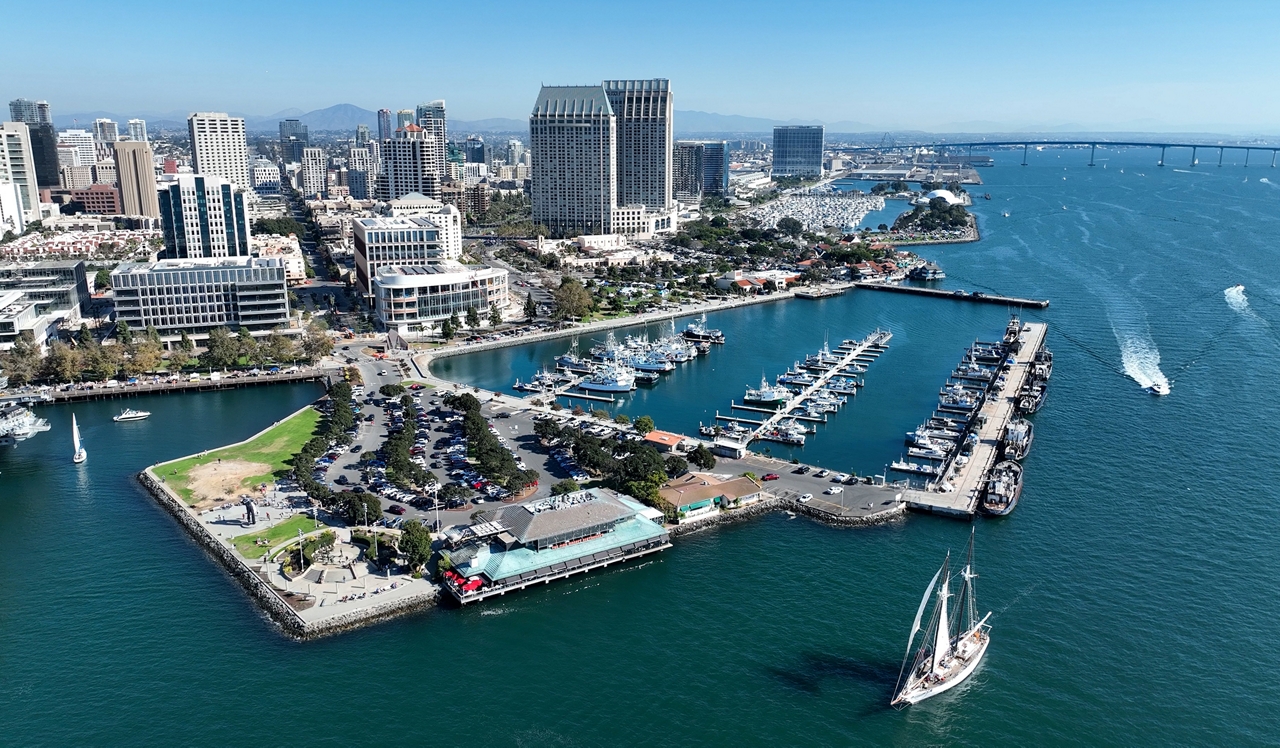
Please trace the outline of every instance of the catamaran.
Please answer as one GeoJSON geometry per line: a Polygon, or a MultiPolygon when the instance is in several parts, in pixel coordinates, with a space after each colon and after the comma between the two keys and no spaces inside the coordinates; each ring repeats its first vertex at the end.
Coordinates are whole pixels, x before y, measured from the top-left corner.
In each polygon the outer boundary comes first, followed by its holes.
{"type": "Polygon", "coordinates": [[[73,463],[78,464],[84,462],[87,458],[87,453],[81,443],[80,433],[78,427],[75,415],[73,413],[72,431],[73,439],[73,443],[75,450],[73,456],[73,463]]]}
{"type": "Polygon", "coordinates": [[[973,533],[972,529],[965,566],[961,572],[961,591],[955,608],[963,613],[951,619],[948,610],[950,575],[950,553],[925,591],[913,623],[902,667],[891,706],[902,708],[947,691],[962,682],[973,673],[984,655],[990,641],[989,612],[978,621],[974,588],[973,553],[973,533]],[[936,587],[937,600],[921,645],[908,667],[915,636],[920,630],[923,614],[936,587]]]}

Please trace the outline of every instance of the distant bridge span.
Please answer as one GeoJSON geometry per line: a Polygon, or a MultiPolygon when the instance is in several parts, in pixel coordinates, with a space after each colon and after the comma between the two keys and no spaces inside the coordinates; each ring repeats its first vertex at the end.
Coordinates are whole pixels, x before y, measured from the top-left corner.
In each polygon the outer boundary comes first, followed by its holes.
{"type": "Polygon", "coordinates": [[[1027,166],[1027,155],[1030,146],[1090,146],[1090,166],[1094,165],[1094,156],[1098,146],[1159,148],[1161,152],[1158,166],[1165,166],[1166,149],[1191,149],[1191,166],[1197,165],[1197,151],[1201,149],[1217,149],[1219,153],[1218,166],[1222,166],[1224,150],[1242,150],[1246,153],[1244,166],[1248,166],[1251,151],[1271,152],[1272,156],[1270,166],[1275,168],[1280,145],[1232,145],[1222,144],[1093,140],[1007,140],[1003,141],[944,142],[856,147],[834,147],[827,150],[849,153],[860,152],[915,150],[920,148],[939,149],[950,149],[967,148],[970,156],[975,148],[1004,148],[1021,146],[1023,150],[1023,166],[1027,166]]]}

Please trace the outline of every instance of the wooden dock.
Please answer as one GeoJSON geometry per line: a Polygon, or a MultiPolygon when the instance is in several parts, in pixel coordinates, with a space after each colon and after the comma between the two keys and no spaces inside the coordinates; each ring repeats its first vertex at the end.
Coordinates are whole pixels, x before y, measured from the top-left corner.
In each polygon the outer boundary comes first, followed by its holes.
{"type": "Polygon", "coordinates": [[[860,289],[919,295],[963,301],[1042,309],[1049,306],[1050,301],[1014,297],[1010,297],[980,292],[951,291],[910,286],[863,282],[853,282],[851,286],[860,289]]]}
{"type": "Polygon", "coordinates": [[[950,491],[942,491],[935,488],[905,491],[903,497],[910,509],[957,516],[971,516],[976,512],[988,477],[1000,452],[1000,442],[1009,421],[1014,417],[1017,397],[1030,374],[1035,355],[1043,346],[1047,333],[1047,323],[1025,323],[1023,336],[1025,340],[1008,371],[1005,384],[1001,390],[991,390],[978,413],[983,425],[975,431],[979,440],[965,466],[954,466],[953,458],[944,464],[946,482],[954,489],[950,491]]]}
{"type": "Polygon", "coordinates": [[[342,377],[341,369],[307,368],[296,372],[252,375],[246,374],[236,376],[222,375],[215,381],[205,374],[198,380],[180,379],[176,381],[163,380],[158,382],[148,381],[130,385],[123,383],[116,387],[96,386],[92,389],[55,390],[47,393],[50,397],[42,397],[32,401],[71,402],[92,400],[129,398],[142,395],[216,391],[262,385],[321,380],[342,377]]]}

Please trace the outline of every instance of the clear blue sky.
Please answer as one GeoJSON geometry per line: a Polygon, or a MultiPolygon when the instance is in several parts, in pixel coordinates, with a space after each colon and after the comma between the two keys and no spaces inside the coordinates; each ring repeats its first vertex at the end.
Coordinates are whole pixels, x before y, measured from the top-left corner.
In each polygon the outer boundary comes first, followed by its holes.
{"type": "Polygon", "coordinates": [[[1105,2],[817,2],[791,1],[703,3],[665,0],[634,2],[337,2],[330,0],[303,2],[137,2],[112,6],[74,1],[8,15],[5,44],[0,46],[0,98],[47,98],[57,113],[104,111],[122,113],[216,110],[266,115],[290,108],[309,110],[346,102],[370,109],[407,107],[433,98],[446,98],[451,118],[526,117],[541,83],[572,84],[627,77],[670,77],[678,109],[788,119],[862,122],[874,128],[995,130],[1076,125],[1084,129],[1134,129],[1280,133],[1280,100],[1275,79],[1280,68],[1280,2],[1109,1],[1105,2]]]}

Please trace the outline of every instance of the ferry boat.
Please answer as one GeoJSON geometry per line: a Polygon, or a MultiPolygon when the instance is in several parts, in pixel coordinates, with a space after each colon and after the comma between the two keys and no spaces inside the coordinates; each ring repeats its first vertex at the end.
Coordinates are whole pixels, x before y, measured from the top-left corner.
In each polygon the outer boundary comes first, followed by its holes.
{"type": "Polygon", "coordinates": [[[987,483],[981,507],[986,514],[997,516],[1009,515],[1017,505],[1022,488],[1023,467],[1017,462],[1007,460],[996,464],[987,483]]]}
{"type": "Polygon", "coordinates": [[[922,281],[931,281],[942,280],[946,278],[945,272],[938,266],[931,262],[916,266],[908,273],[908,277],[913,280],[922,281]]]}
{"type": "Polygon", "coordinates": [[[950,553],[929,584],[919,605],[910,633],[906,652],[891,705],[898,709],[915,704],[949,690],[964,681],[975,671],[990,643],[989,612],[979,620],[974,584],[973,543],[974,534],[972,529],[966,562],[960,574],[960,591],[955,606],[958,615],[953,621],[949,607],[951,578],[949,565],[950,553]],[[924,612],[936,588],[937,600],[928,623],[925,627],[922,643],[908,667],[915,636],[920,631],[924,612]],[[955,635],[951,634],[953,626],[959,629],[955,635]]]}
{"type": "Polygon", "coordinates": [[[37,417],[27,408],[18,404],[11,404],[0,407],[0,446],[11,446],[36,434],[47,431],[51,428],[48,421],[37,417]]]}
{"type": "Polygon", "coordinates": [[[699,319],[694,322],[689,324],[681,334],[684,339],[696,342],[704,342],[722,344],[725,342],[725,337],[722,331],[714,329],[708,329],[706,326],[706,316],[704,312],[699,319]]]}
{"type": "Polygon", "coordinates": [[[1008,424],[1002,441],[1006,460],[1022,460],[1028,453],[1032,443],[1034,435],[1033,424],[1025,419],[1015,419],[1008,424]]]}
{"type": "Polygon", "coordinates": [[[777,406],[782,405],[789,401],[793,395],[787,388],[779,386],[769,385],[766,378],[762,377],[759,389],[747,388],[743,399],[744,404],[751,404],[777,406]]]}
{"type": "Polygon", "coordinates": [[[123,422],[144,420],[152,414],[147,411],[136,410],[129,408],[124,408],[119,415],[113,416],[113,421],[118,422],[123,422]]]}
{"type": "Polygon", "coordinates": [[[636,388],[636,381],[634,372],[628,367],[617,364],[607,364],[602,366],[594,373],[582,380],[578,385],[580,389],[591,391],[616,392],[628,392],[636,388]]]}

